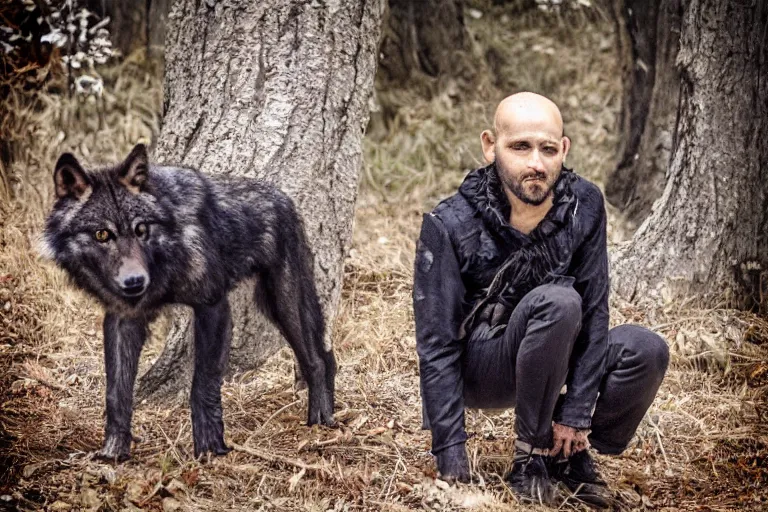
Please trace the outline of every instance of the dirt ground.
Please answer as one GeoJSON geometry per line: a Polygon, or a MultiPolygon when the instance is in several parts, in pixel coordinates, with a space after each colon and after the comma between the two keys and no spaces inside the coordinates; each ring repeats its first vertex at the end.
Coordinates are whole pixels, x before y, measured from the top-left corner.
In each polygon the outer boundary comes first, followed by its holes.
{"type": "MultiPolygon", "coordinates": [[[[100,446],[103,426],[104,380],[100,306],[71,287],[62,273],[37,257],[34,243],[53,195],[50,174],[58,154],[72,149],[88,163],[121,159],[135,142],[157,133],[162,95],[158,78],[144,71],[138,56],[103,72],[107,86],[103,101],[71,100],[52,93],[41,94],[34,107],[18,114],[31,142],[15,166],[14,199],[0,197],[0,508],[27,510],[397,510],[414,509],[542,510],[519,504],[501,482],[511,463],[514,412],[470,411],[467,417],[468,447],[477,485],[450,487],[436,479],[427,432],[421,431],[418,369],[411,306],[412,261],[422,214],[455,189],[468,170],[480,164],[479,132],[487,125],[496,102],[511,91],[534,90],[548,95],[561,106],[573,149],[567,164],[601,185],[614,160],[621,89],[612,24],[601,14],[557,16],[539,13],[514,19],[501,8],[490,8],[467,16],[479,52],[491,62],[492,82],[471,95],[447,92],[427,101],[407,91],[378,91],[379,109],[368,136],[351,254],[346,262],[343,301],[334,326],[334,344],[340,367],[337,382],[337,429],[303,426],[307,393],[293,390],[292,354],[285,349],[256,371],[230,376],[223,389],[225,437],[235,450],[225,457],[200,462],[193,458],[189,410],[184,395],[168,403],[138,403],[132,424],[137,441],[130,461],[115,466],[92,460],[91,452],[100,446]],[[395,112],[383,120],[382,111],[395,112]]],[[[672,364],[660,392],[627,452],[618,458],[598,457],[620,509],[681,510],[768,510],[768,321],[763,317],[726,309],[700,307],[696,300],[626,303],[612,296],[611,325],[635,321],[663,334],[671,346],[672,364]]],[[[632,232],[610,208],[610,245],[623,242],[632,232]]],[[[162,319],[141,358],[145,369],[162,350],[162,319]]],[[[581,509],[576,500],[564,498],[559,509],[581,509]]]]}

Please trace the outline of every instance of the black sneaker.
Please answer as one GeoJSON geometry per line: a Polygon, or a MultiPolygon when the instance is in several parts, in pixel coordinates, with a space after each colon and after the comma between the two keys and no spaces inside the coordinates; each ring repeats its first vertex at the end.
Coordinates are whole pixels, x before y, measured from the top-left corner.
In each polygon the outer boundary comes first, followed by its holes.
{"type": "Polygon", "coordinates": [[[613,508],[614,500],[605,482],[597,472],[594,461],[587,450],[583,450],[572,455],[567,459],[552,460],[549,465],[549,469],[551,477],[560,482],[578,499],[583,502],[598,508],[613,508]]]}
{"type": "Polygon", "coordinates": [[[516,452],[515,461],[511,471],[505,478],[506,483],[513,492],[524,501],[530,501],[541,504],[549,504],[553,502],[554,488],[550,480],[545,461],[543,456],[516,452]]]}

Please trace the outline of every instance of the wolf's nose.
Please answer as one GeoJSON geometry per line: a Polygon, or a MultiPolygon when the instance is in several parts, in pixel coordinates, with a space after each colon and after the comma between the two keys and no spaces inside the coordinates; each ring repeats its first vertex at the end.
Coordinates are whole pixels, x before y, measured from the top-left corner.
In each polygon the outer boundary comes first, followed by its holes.
{"type": "Polygon", "coordinates": [[[134,275],[128,277],[124,279],[121,285],[122,290],[126,295],[131,296],[139,295],[144,292],[147,280],[145,276],[141,275],[134,275]]]}

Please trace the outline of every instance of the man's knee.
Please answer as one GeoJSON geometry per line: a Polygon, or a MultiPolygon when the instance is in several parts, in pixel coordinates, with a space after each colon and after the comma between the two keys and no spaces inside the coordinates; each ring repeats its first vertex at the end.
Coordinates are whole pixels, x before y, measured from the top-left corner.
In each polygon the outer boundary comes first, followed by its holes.
{"type": "Polygon", "coordinates": [[[623,325],[617,327],[612,330],[611,335],[616,337],[621,340],[622,345],[632,354],[632,358],[649,371],[662,378],[666,372],[669,362],[669,348],[667,343],[661,336],[646,328],[636,325],[623,325]]]}
{"type": "Polygon", "coordinates": [[[537,287],[529,293],[530,299],[534,301],[535,307],[545,313],[551,318],[560,322],[572,323],[580,325],[582,316],[582,302],[581,297],[572,286],[567,286],[559,284],[545,284],[537,287]]]}

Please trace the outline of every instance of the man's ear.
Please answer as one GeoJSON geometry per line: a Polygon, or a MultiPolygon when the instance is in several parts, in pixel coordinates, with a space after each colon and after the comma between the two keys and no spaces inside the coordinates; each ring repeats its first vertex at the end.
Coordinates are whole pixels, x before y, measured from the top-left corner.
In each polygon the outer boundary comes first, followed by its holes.
{"type": "Polygon", "coordinates": [[[565,161],[565,159],[568,153],[571,146],[571,141],[568,136],[563,136],[562,138],[563,154],[563,161],[565,161]]]}
{"type": "Polygon", "coordinates": [[[148,177],[148,158],[145,144],[137,144],[120,167],[119,174],[119,178],[122,184],[131,192],[136,194],[142,191],[146,184],[148,177]]]}
{"type": "Polygon", "coordinates": [[[74,155],[70,153],[65,153],[60,156],[55,166],[54,179],[56,194],[58,198],[71,197],[78,199],[86,198],[92,190],[91,182],[86,172],[82,167],[74,155]]]}
{"type": "Polygon", "coordinates": [[[495,161],[495,136],[491,130],[484,130],[481,135],[481,140],[484,157],[487,163],[489,164],[495,161]]]}

